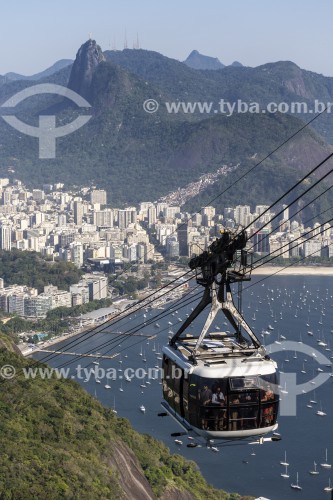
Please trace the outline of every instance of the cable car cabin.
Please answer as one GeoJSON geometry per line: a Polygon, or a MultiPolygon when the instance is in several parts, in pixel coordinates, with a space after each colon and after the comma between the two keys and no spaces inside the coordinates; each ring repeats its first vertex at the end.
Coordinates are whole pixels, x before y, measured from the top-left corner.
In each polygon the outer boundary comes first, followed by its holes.
{"type": "Polygon", "coordinates": [[[176,350],[170,347],[163,347],[163,406],[183,426],[207,438],[237,439],[263,435],[277,429],[277,418],[279,395],[273,392],[277,386],[276,364],[273,360],[264,358],[260,356],[228,356],[218,362],[215,358],[215,354],[222,351],[226,354],[232,354],[233,344],[226,348],[224,342],[206,341],[202,346],[207,356],[211,351],[212,357],[198,362],[197,366],[191,363],[182,349],[176,350]]]}
{"type": "Polygon", "coordinates": [[[207,438],[237,439],[261,436],[277,429],[278,400],[277,365],[268,355],[253,331],[240,313],[241,281],[250,280],[247,259],[247,253],[244,249],[247,241],[247,236],[245,230],[236,235],[229,231],[223,233],[221,238],[214,241],[207,250],[189,262],[190,268],[196,271],[196,282],[204,287],[203,297],[163,350],[163,407],[182,425],[207,438]],[[186,332],[191,323],[210,303],[211,307],[203,327],[197,335],[186,332]],[[222,312],[232,328],[225,332],[208,332],[218,312],[222,312]],[[238,282],[238,308],[234,305],[232,284],[238,282]]]}

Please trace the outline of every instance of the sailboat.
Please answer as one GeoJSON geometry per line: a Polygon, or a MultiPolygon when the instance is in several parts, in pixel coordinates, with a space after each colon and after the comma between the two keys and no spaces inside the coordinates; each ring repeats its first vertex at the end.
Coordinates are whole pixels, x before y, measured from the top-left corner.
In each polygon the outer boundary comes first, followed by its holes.
{"type": "Polygon", "coordinates": [[[280,476],[284,478],[288,478],[290,477],[288,473],[288,465],[285,465],[285,472],[280,474],[280,476]]]}
{"type": "Polygon", "coordinates": [[[328,487],[327,485],[324,489],[324,491],[328,492],[332,492],[333,489],[332,486],[330,478],[329,477],[329,482],[328,487]]]}
{"type": "Polygon", "coordinates": [[[298,473],[297,471],[297,476],[296,476],[297,478],[296,483],[291,483],[291,488],[299,490],[302,490],[302,488],[303,487],[299,486],[298,481],[298,473]]]}
{"type": "Polygon", "coordinates": [[[313,404],[317,404],[317,402],[315,398],[315,390],[313,395],[314,399],[310,400],[310,403],[313,404]]]}
{"type": "Polygon", "coordinates": [[[146,409],[145,409],[144,405],[141,405],[140,407],[140,411],[143,413],[145,413],[146,409]]]}
{"type": "Polygon", "coordinates": [[[122,385],[122,381],[119,389],[120,392],[123,392],[124,391],[122,385]]]}
{"type": "Polygon", "coordinates": [[[114,414],[117,414],[117,412],[115,408],[115,396],[114,399],[112,411],[114,414]]]}
{"type": "Polygon", "coordinates": [[[324,416],[328,415],[322,410],[322,406],[320,401],[320,410],[319,410],[315,413],[319,416],[324,416]]]}
{"type": "Polygon", "coordinates": [[[286,451],[285,450],[284,461],[280,461],[280,464],[284,466],[289,466],[289,462],[288,464],[287,459],[286,451]]]}
{"type": "Polygon", "coordinates": [[[319,471],[317,471],[317,465],[315,461],[314,462],[314,469],[309,471],[310,474],[313,475],[318,475],[319,473],[319,471]]]}
{"type": "Polygon", "coordinates": [[[325,463],[321,463],[320,466],[324,468],[331,468],[331,463],[330,465],[327,461],[327,456],[328,456],[327,452],[327,448],[326,447],[325,459],[325,463]]]}

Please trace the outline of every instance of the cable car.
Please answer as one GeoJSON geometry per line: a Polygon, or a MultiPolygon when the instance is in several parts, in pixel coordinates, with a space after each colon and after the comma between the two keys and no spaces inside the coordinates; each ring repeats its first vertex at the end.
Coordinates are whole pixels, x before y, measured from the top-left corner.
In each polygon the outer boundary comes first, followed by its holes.
{"type": "Polygon", "coordinates": [[[196,282],[204,287],[203,297],[190,315],[171,339],[168,345],[163,347],[163,408],[187,430],[207,439],[244,439],[262,436],[277,429],[277,418],[279,401],[276,363],[268,356],[265,349],[241,314],[241,282],[250,280],[251,263],[248,264],[249,256],[245,248],[248,236],[244,230],[238,235],[228,231],[210,245],[209,249],[189,262],[190,268],[196,271],[196,282]],[[193,333],[194,328],[189,332],[188,328],[195,319],[210,303],[211,307],[201,333],[193,333]],[[222,324],[219,331],[208,332],[218,312],[222,312],[230,324],[229,331],[223,331],[222,324]],[[234,305],[232,286],[238,282],[238,308],[234,305]]]}

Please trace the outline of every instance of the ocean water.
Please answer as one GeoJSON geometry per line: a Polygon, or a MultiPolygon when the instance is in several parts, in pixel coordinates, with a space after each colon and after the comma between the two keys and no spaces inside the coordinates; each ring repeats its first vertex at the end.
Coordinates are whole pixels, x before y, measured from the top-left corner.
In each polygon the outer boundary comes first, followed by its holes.
{"type": "MultiPolygon", "coordinates": [[[[158,314],[165,314],[162,310],[143,311],[102,332],[95,333],[75,347],[75,352],[91,352],[104,354],[121,353],[116,358],[99,360],[99,366],[93,363],[94,358],[76,358],[71,365],[71,376],[77,377],[76,364],[81,364],[81,375],[78,382],[106,406],[117,408],[118,415],[129,419],[135,429],[143,433],[147,433],[163,441],[173,451],[195,461],[207,481],[218,488],[255,496],[263,496],[272,500],[299,498],[313,500],[331,497],[324,489],[333,478],[333,469],[324,469],[319,465],[325,461],[325,450],[328,449],[328,462],[333,464],[333,376],[322,385],[310,384],[311,392],[297,396],[297,416],[279,416],[279,430],[282,441],[251,445],[235,443],[219,446],[219,452],[215,453],[204,445],[200,448],[187,448],[187,436],[182,436],[183,445],[176,445],[170,434],[182,430],[171,417],[159,417],[162,388],[159,378],[147,380],[144,376],[144,371],[161,365],[161,346],[168,341],[169,329],[175,331],[190,312],[194,303],[182,309],[175,304],[173,312],[140,329],[140,336],[117,337],[113,330],[125,332],[158,314]],[[127,368],[138,369],[139,378],[134,378],[129,383],[123,378],[123,371],[127,368]],[[106,377],[97,383],[92,370],[99,376],[104,371],[116,376],[116,381],[106,377]],[[285,471],[280,462],[284,460],[285,451],[287,456],[289,479],[279,476],[285,471]],[[295,483],[297,472],[302,491],[292,490],[290,484],[295,483]],[[319,472],[317,476],[310,475],[315,460],[319,472]],[[84,366],[92,375],[89,380],[82,375],[84,366]],[[322,417],[315,414],[320,408],[327,414],[322,417]],[[310,409],[308,405],[310,399],[318,401],[310,409]],[[146,413],[140,412],[140,405],[145,405],[146,413]],[[142,335],[157,335],[150,340],[142,335]],[[107,383],[112,389],[104,388],[107,383]]],[[[296,373],[297,384],[311,381],[318,375],[317,368],[321,369],[329,374],[333,368],[318,364],[318,357],[312,356],[318,352],[326,356],[328,363],[333,362],[333,292],[332,277],[317,276],[275,276],[265,280],[261,275],[244,284],[242,309],[244,316],[270,351],[269,343],[281,350],[270,355],[276,360],[281,371],[296,373]],[[296,342],[300,349],[306,348],[306,354],[297,350],[288,351],[283,348],[283,338],[281,344],[274,344],[282,336],[287,340],[296,342]],[[261,336],[262,330],[271,331],[269,335],[261,336]],[[319,340],[328,345],[319,346],[319,340]]],[[[47,363],[52,366],[60,366],[72,360],[69,356],[57,355],[47,363]]],[[[73,338],[57,344],[57,348],[73,350],[73,338]]],[[[214,323],[223,330],[224,315],[220,314],[214,323]]],[[[205,314],[195,322],[195,328],[201,328],[205,319],[205,314]]],[[[46,358],[46,353],[38,353],[33,357],[41,359],[46,358]]]]}

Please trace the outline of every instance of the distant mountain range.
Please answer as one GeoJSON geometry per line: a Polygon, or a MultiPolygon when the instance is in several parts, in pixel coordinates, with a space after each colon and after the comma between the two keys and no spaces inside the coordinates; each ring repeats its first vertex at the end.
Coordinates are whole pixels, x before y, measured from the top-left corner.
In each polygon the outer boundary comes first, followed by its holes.
{"type": "MultiPolygon", "coordinates": [[[[193,50],[184,62],[187,66],[194,69],[205,70],[217,70],[222,69],[226,67],[226,65],[220,62],[218,58],[216,58],[200,54],[197,50],[193,50]]],[[[240,67],[242,64],[235,60],[231,65],[232,66],[240,67]]]]}
{"type": "MultiPolygon", "coordinates": [[[[38,160],[38,140],[18,132],[0,119],[0,175],[18,178],[32,186],[61,181],[70,186],[95,185],[108,189],[112,205],[128,204],[157,199],[199,180],[205,174],[214,174],[224,166],[233,166],[228,175],[216,176],[214,184],[209,184],[186,203],[189,209],[197,209],[206,204],[257,162],[303,126],[305,121],[313,117],[313,113],[232,113],[230,117],[219,112],[220,99],[233,103],[238,101],[257,102],[262,110],[272,101],[288,103],[303,101],[312,107],[315,99],[325,102],[333,101],[333,79],[303,70],[291,62],[270,63],[256,68],[240,66],[226,66],[221,70],[193,69],[186,64],[166,57],[156,52],[137,49],[118,51],[102,51],[95,41],[89,39],[79,50],[74,63],[34,81],[19,80],[0,83],[0,104],[20,90],[37,82],[50,82],[66,85],[84,96],[91,104],[92,119],[83,127],[69,136],[57,140],[57,155],[55,159],[38,160]],[[211,113],[202,112],[198,107],[193,113],[181,107],[181,103],[207,102],[213,105],[211,113]],[[159,110],[154,113],[145,112],[143,105],[150,98],[159,103],[159,110]],[[179,108],[178,112],[168,112],[167,105],[173,102],[179,108]]],[[[215,202],[218,206],[243,203],[270,203],[298,178],[333,150],[333,128],[330,114],[324,114],[307,128],[225,194],[215,202]]],[[[80,111],[73,104],[58,97],[43,95],[25,100],[15,112],[22,120],[37,126],[39,114],[56,114],[58,124],[71,122],[80,111]]],[[[320,199],[311,209],[315,212],[331,205],[333,200],[328,196],[320,199]]]]}
{"type": "Polygon", "coordinates": [[[7,73],[0,78],[3,78],[4,82],[7,82],[19,80],[31,80],[36,81],[52,75],[62,69],[72,64],[74,60],[68,59],[63,59],[58,61],[48,68],[43,71],[30,76],[23,75],[11,72],[7,73]]]}

